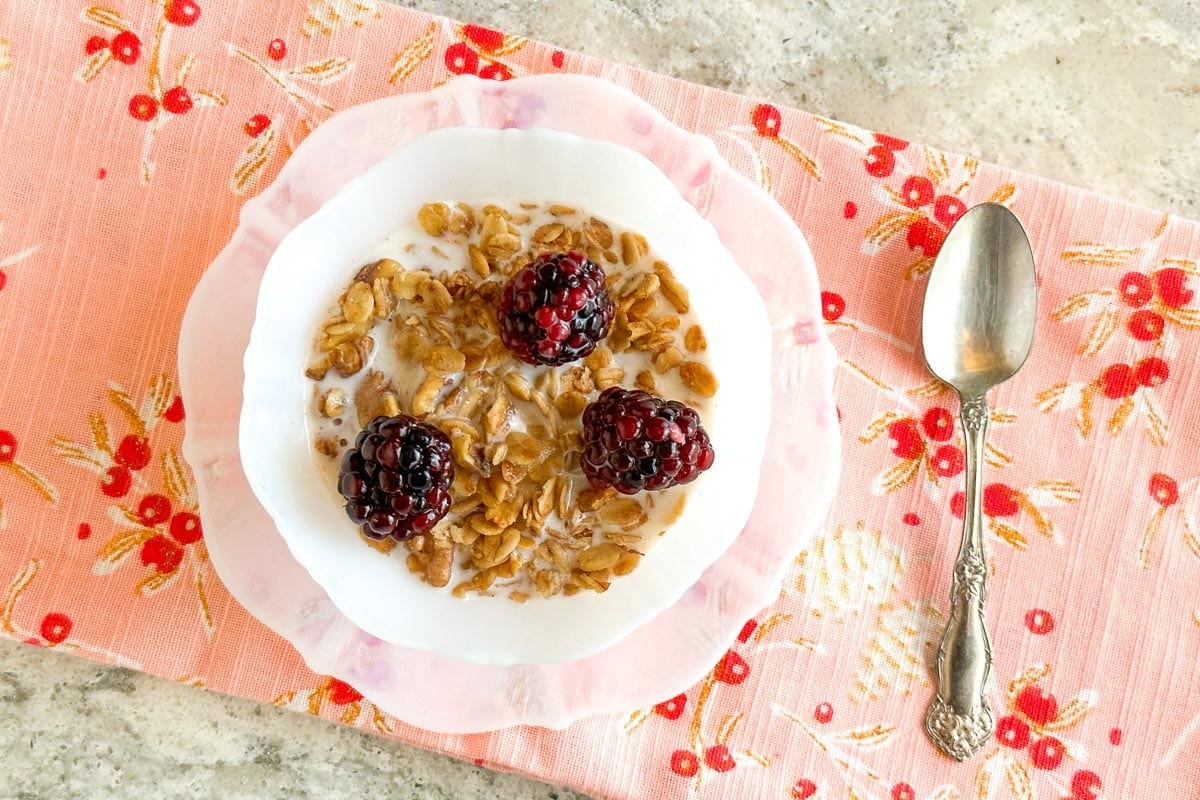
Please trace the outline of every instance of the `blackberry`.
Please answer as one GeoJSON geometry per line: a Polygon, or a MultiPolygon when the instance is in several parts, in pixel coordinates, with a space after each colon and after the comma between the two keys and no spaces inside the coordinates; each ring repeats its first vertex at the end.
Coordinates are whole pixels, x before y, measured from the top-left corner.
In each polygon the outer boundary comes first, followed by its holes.
{"type": "Polygon", "coordinates": [[[346,501],[346,514],[370,539],[381,540],[390,537],[401,541],[428,530],[446,515],[451,503],[450,487],[455,475],[449,439],[436,427],[401,414],[394,417],[376,417],[359,433],[354,445],[342,458],[338,491],[346,501]]]}
{"type": "Polygon", "coordinates": [[[588,356],[608,334],[614,317],[614,307],[607,290],[604,270],[579,251],[564,253],[544,253],[514,275],[503,288],[498,311],[501,340],[523,362],[536,365],[561,365],[588,356]]]}
{"type": "Polygon", "coordinates": [[[677,401],[667,401],[643,391],[631,391],[618,387],[610,387],[585,409],[583,420],[584,447],[581,463],[590,484],[598,488],[612,487],[624,494],[633,494],[643,490],[659,490],[690,482],[714,464],[715,452],[695,410],[677,401]]]}

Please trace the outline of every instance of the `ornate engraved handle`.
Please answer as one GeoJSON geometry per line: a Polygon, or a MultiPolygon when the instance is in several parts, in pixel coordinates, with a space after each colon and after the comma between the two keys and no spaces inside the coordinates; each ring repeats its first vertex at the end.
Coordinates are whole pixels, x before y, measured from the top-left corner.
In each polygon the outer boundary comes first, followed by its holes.
{"type": "Polygon", "coordinates": [[[939,645],[937,656],[937,693],[926,713],[925,730],[943,752],[960,762],[979,750],[994,731],[994,721],[985,696],[985,686],[990,671],[992,656],[984,618],[986,564],[983,551],[981,503],[982,485],[982,460],[989,413],[985,394],[961,398],[961,414],[966,440],[966,480],[964,534],[952,577],[950,618],[939,645]]]}

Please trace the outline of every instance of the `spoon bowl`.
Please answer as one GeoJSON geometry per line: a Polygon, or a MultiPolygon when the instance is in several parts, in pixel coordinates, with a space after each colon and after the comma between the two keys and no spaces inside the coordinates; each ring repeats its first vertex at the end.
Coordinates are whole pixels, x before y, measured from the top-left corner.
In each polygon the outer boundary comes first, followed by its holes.
{"type": "Polygon", "coordinates": [[[972,207],[952,228],[944,242],[928,280],[922,317],[922,340],[925,362],[932,373],[963,395],[981,394],[1010,378],[1024,363],[1032,347],[1036,313],[1036,275],[1032,251],[1023,227],[1014,214],[1002,205],[988,203],[972,207]]]}

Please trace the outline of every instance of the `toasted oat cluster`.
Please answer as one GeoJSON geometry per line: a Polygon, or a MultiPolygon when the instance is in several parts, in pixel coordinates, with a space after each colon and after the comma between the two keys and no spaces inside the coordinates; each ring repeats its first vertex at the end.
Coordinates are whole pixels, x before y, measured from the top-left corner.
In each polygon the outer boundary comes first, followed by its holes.
{"type": "Polygon", "coordinates": [[[415,221],[388,239],[349,284],[318,334],[306,376],[315,383],[309,432],[332,485],[338,485],[338,470],[366,440],[358,434],[379,417],[413,417],[437,428],[449,439],[453,468],[449,510],[433,527],[390,537],[364,536],[364,541],[386,553],[403,544],[409,569],[434,587],[452,586],[456,596],[503,594],[516,601],[607,589],[613,579],[633,572],[646,550],[683,513],[687,488],[682,485],[628,497],[589,482],[583,466],[584,412],[606,388],[620,386],[668,398],[703,415],[719,384],[706,363],[706,336],[691,314],[687,290],[641,236],[560,204],[520,204],[509,208],[440,202],[423,205],[415,221]],[[542,349],[543,358],[515,354],[512,330],[542,349]],[[522,296],[504,290],[532,266],[534,275],[520,279],[522,296]],[[544,264],[567,265],[565,275],[550,274],[544,264]],[[505,336],[505,314],[522,315],[505,336]]]}

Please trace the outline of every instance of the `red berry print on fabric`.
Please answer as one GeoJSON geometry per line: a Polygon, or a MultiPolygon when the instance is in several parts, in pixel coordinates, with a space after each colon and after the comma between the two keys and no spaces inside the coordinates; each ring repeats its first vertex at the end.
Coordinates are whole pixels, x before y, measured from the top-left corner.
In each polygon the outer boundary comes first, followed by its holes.
{"type": "Polygon", "coordinates": [[[916,800],[915,790],[909,784],[901,782],[894,785],[890,792],[890,796],[891,800],[916,800]]]}
{"type": "Polygon", "coordinates": [[[924,413],[921,424],[925,436],[934,441],[944,442],[953,438],[955,429],[954,416],[947,407],[934,407],[924,413]]]}
{"type": "MultiPolygon", "coordinates": [[[[137,63],[141,53],[142,43],[138,36],[131,31],[126,30],[114,36],[109,46],[113,59],[123,64],[130,65],[137,63]]],[[[93,37],[89,42],[89,48],[96,43],[96,40],[103,41],[102,37],[93,37]]],[[[89,56],[97,50],[88,50],[89,56]]]]}
{"type": "MultiPolygon", "coordinates": [[[[979,162],[974,159],[952,157],[929,148],[910,147],[909,141],[879,133],[867,137],[835,122],[826,122],[822,128],[839,146],[854,147],[866,175],[879,183],[872,205],[878,206],[874,220],[864,231],[861,249],[864,254],[874,255],[898,242],[907,247],[914,257],[903,269],[904,278],[911,280],[924,276],[932,267],[932,263],[944,243],[948,230],[967,210],[964,194],[972,188],[979,174],[979,162]]],[[[976,202],[1012,203],[1016,187],[1006,182],[994,187],[990,196],[979,196],[976,202]]]]}
{"type": "Polygon", "coordinates": [[[881,145],[877,145],[867,150],[864,161],[867,173],[875,178],[885,178],[891,176],[895,168],[896,160],[894,153],[889,149],[881,145]]]}
{"type": "Polygon", "coordinates": [[[906,525],[911,526],[916,526],[921,524],[921,519],[918,514],[911,512],[906,512],[902,518],[902,522],[906,525]]]}
{"type": "Polygon", "coordinates": [[[844,218],[848,220],[856,218],[858,211],[858,205],[852,201],[848,201],[844,204],[843,213],[844,218]]]}
{"type": "Polygon", "coordinates": [[[1119,269],[1117,281],[1071,295],[1052,311],[1052,318],[1058,323],[1069,324],[1079,321],[1087,325],[1085,339],[1077,351],[1084,357],[1096,356],[1127,335],[1125,342],[1158,345],[1157,353],[1172,359],[1179,350],[1182,339],[1200,329],[1200,309],[1194,306],[1195,292],[1189,283],[1195,283],[1200,272],[1193,258],[1182,258],[1164,252],[1170,220],[1164,220],[1148,239],[1134,246],[1085,242],[1073,243],[1062,252],[1062,260],[1083,270],[1093,270],[1098,266],[1119,269]]]}
{"type": "Polygon", "coordinates": [[[687,694],[681,694],[671,699],[655,705],[653,709],[656,714],[672,721],[677,719],[685,712],[687,701],[687,694]]]}
{"type": "Polygon", "coordinates": [[[330,678],[329,685],[329,699],[335,705],[342,706],[361,701],[364,697],[361,693],[345,682],[334,678],[330,678]]]}
{"type": "Polygon", "coordinates": [[[718,744],[705,749],[704,762],[707,767],[717,772],[728,772],[736,767],[736,762],[725,744],[718,744]]]}
{"type": "Polygon", "coordinates": [[[846,303],[843,297],[835,292],[821,292],[822,317],[827,322],[837,322],[843,315],[846,308],[846,303]]]}
{"type": "Polygon", "coordinates": [[[50,613],[44,617],[39,628],[41,635],[45,641],[51,644],[59,644],[65,641],[69,636],[73,625],[71,619],[62,613],[50,613]]]}
{"type": "Polygon", "coordinates": [[[470,74],[478,74],[479,60],[478,54],[465,43],[457,43],[447,48],[444,58],[446,67],[453,73],[457,75],[470,74]]]}
{"type": "Polygon", "coordinates": [[[163,495],[152,494],[143,498],[138,507],[138,515],[143,524],[149,527],[165,522],[171,517],[171,501],[163,495]]]}
{"type": "Polygon", "coordinates": [[[910,250],[919,251],[925,257],[931,259],[939,253],[946,236],[946,230],[930,220],[922,218],[915,221],[908,226],[906,236],[906,241],[910,250]]]}
{"type": "Polygon", "coordinates": [[[908,177],[902,185],[900,192],[902,202],[912,208],[919,208],[934,202],[935,190],[931,181],[924,176],[914,175],[908,177]]]}
{"type": "Polygon", "coordinates": [[[948,229],[966,212],[966,205],[957,197],[950,195],[941,195],[936,198],[933,213],[934,219],[941,225],[948,229]]]}
{"type": "Polygon", "coordinates": [[[1079,770],[1074,773],[1071,780],[1071,786],[1072,800],[1098,800],[1102,786],[1102,780],[1098,774],[1090,770],[1079,770]]]}
{"type": "Polygon", "coordinates": [[[184,551],[166,536],[160,534],[149,537],[143,544],[140,553],[140,558],[143,565],[154,567],[159,574],[174,574],[179,568],[183,559],[184,551]]]}
{"type": "Polygon", "coordinates": [[[118,465],[122,466],[134,471],[139,471],[143,469],[150,463],[152,456],[152,449],[147,439],[143,437],[129,434],[122,439],[114,455],[114,459],[118,465]]]}
{"type": "Polygon", "coordinates": [[[888,150],[895,152],[906,150],[910,143],[906,140],[899,138],[876,132],[873,136],[874,141],[888,150]]]}
{"type": "Polygon", "coordinates": [[[167,112],[178,115],[185,114],[193,108],[194,104],[193,100],[187,89],[182,86],[176,86],[165,92],[163,97],[162,106],[167,112]]]}
{"type": "Polygon", "coordinates": [[[1136,340],[1146,342],[1159,340],[1164,332],[1165,328],[1165,319],[1161,314],[1145,309],[1134,312],[1129,318],[1128,327],[1131,336],[1136,340]]]}
{"type": "Polygon", "coordinates": [[[771,138],[777,138],[780,134],[782,118],[778,109],[774,106],[766,104],[758,104],[751,114],[751,123],[760,136],[771,138]]]}
{"type": "Polygon", "coordinates": [[[480,70],[479,77],[486,80],[506,81],[513,78],[511,71],[503,64],[495,63],[487,66],[480,70]]]}
{"type": "Polygon", "coordinates": [[[77,539],[83,541],[89,539],[92,533],[92,529],[89,523],[84,522],[79,525],[77,529],[77,539]]]}
{"type": "Polygon", "coordinates": [[[266,114],[254,114],[243,126],[245,133],[251,137],[256,138],[262,134],[271,124],[271,120],[266,114]]]}
{"type": "Polygon", "coordinates": [[[101,490],[106,496],[114,498],[124,497],[129,491],[132,485],[132,475],[126,467],[120,466],[115,466],[107,469],[101,477],[101,490]]]}
{"type": "Polygon", "coordinates": [[[554,67],[560,69],[564,67],[565,57],[563,51],[557,50],[552,53],[551,62],[554,67]]]}
{"type": "Polygon", "coordinates": [[[1149,486],[1149,492],[1151,497],[1164,508],[1172,506],[1178,501],[1179,497],[1178,483],[1168,475],[1161,473],[1156,473],[1150,477],[1149,486]]]}
{"type": "Polygon", "coordinates": [[[286,43],[282,38],[277,38],[268,43],[267,50],[267,56],[274,61],[281,61],[286,57],[288,50],[286,43]]]}
{"type": "Polygon", "coordinates": [[[1046,635],[1053,631],[1054,627],[1054,619],[1050,612],[1039,608],[1029,609],[1024,618],[1025,625],[1030,632],[1036,635],[1046,635]]]}
{"type": "Polygon", "coordinates": [[[1036,768],[1044,770],[1055,770],[1062,762],[1065,750],[1061,741],[1052,736],[1047,736],[1034,742],[1030,747],[1030,760],[1036,768]]]}
{"type": "Polygon", "coordinates": [[[1118,282],[1118,289],[1121,301],[1132,308],[1140,308],[1146,305],[1154,296],[1154,286],[1149,276],[1138,272],[1130,272],[1124,274],[1118,282]]]}
{"type": "Polygon", "coordinates": [[[670,767],[671,771],[681,776],[690,778],[696,775],[699,770],[699,761],[692,752],[685,750],[675,750],[670,757],[670,767]]]}
{"type": "MultiPolygon", "coordinates": [[[[1044,413],[1070,413],[1079,438],[1087,440],[1098,427],[1096,414],[1109,414],[1102,428],[1109,436],[1118,437],[1134,422],[1140,423],[1151,446],[1163,447],[1168,443],[1169,424],[1162,410],[1159,392],[1171,377],[1171,367],[1166,359],[1155,355],[1131,361],[1111,363],[1098,370],[1091,382],[1063,382],[1050,386],[1037,394],[1037,408],[1044,413]]],[[[1155,327],[1146,334],[1159,337],[1161,330],[1155,327]]],[[[1139,319],[1140,310],[1130,320],[1139,319]]]]}
{"type": "MultiPolygon", "coordinates": [[[[1140,569],[1149,569],[1150,559],[1156,540],[1165,529],[1181,537],[1188,553],[1200,559],[1200,534],[1189,515],[1188,507],[1194,503],[1194,499],[1181,504],[1181,485],[1176,479],[1166,473],[1158,472],[1150,476],[1147,486],[1148,495],[1154,506],[1139,544],[1137,562],[1140,569]]],[[[1196,485],[1193,480],[1188,491],[1190,499],[1195,497],[1196,485]]]]}
{"type": "Polygon", "coordinates": [[[119,10],[96,5],[83,10],[82,18],[85,24],[100,28],[103,33],[89,37],[85,49],[86,59],[76,73],[76,79],[86,84],[95,80],[111,63],[133,69],[121,71],[121,82],[126,88],[124,107],[132,119],[144,124],[141,128],[142,144],[136,151],[139,182],[146,186],[152,178],[156,165],[152,158],[153,144],[166,127],[169,119],[183,115],[195,106],[221,106],[227,102],[225,96],[217,92],[189,87],[187,83],[198,58],[198,53],[171,53],[171,45],[189,39],[170,35],[173,27],[194,25],[200,18],[200,6],[193,0],[161,0],[150,5],[151,18],[138,15],[129,20],[124,19],[119,10]],[[144,52],[152,54],[151,58],[142,58],[144,52]]]}
{"type": "Polygon", "coordinates": [[[742,683],[749,677],[750,669],[746,661],[735,650],[729,650],[719,663],[714,671],[714,675],[717,681],[728,684],[736,685],[742,683]]]}
{"type": "Polygon", "coordinates": [[[176,395],[174,399],[163,414],[163,418],[168,422],[177,423],[182,422],[185,418],[185,412],[181,396],[176,395]]]}
{"type": "Polygon", "coordinates": [[[145,122],[152,120],[157,115],[158,109],[158,103],[154,98],[146,94],[137,94],[132,97],[129,102],[129,113],[134,119],[145,122]]]}
{"type": "MultiPolygon", "coordinates": [[[[814,179],[821,180],[821,169],[813,157],[796,143],[783,135],[783,124],[782,115],[778,108],[769,104],[762,103],[757,105],[752,109],[749,120],[750,124],[749,128],[739,126],[734,128],[735,131],[750,131],[780,149],[801,167],[804,172],[814,179]]],[[[759,159],[760,184],[766,185],[770,182],[766,178],[762,161],[759,159]]]]}
{"type": "Polygon", "coordinates": [[[1112,728],[1109,733],[1109,741],[1111,745],[1118,746],[1121,744],[1123,737],[1123,731],[1119,728],[1112,728]]]}
{"type": "Polygon", "coordinates": [[[148,391],[138,399],[118,385],[110,384],[105,407],[86,413],[85,430],[90,434],[82,442],[66,436],[53,436],[50,446],[67,464],[87,470],[97,476],[99,494],[109,499],[106,516],[113,524],[101,537],[93,537],[93,524],[81,523],[77,537],[83,542],[98,539],[92,571],[97,575],[114,575],[113,580],[127,579],[133,593],[150,597],[171,585],[191,586],[205,633],[210,636],[216,629],[208,602],[216,584],[210,587],[207,551],[202,547],[203,530],[199,516],[197,492],[177,450],[156,437],[159,427],[178,399],[172,382],[165,374],[152,380],[148,391]],[[175,581],[183,574],[190,580],[175,581]]]}
{"type": "Polygon", "coordinates": [[[462,27],[463,36],[475,44],[482,50],[491,53],[500,49],[504,41],[504,35],[499,31],[472,24],[467,24],[462,27]]]}
{"type": "Polygon", "coordinates": [[[1036,686],[1027,686],[1021,690],[1017,696],[1015,704],[1017,710],[1032,723],[1043,726],[1055,720],[1058,713],[1058,706],[1056,698],[1051,694],[1036,686]]]}
{"type": "Polygon", "coordinates": [[[181,512],[171,517],[169,528],[170,535],[179,543],[184,545],[193,544],[200,540],[203,534],[201,522],[198,515],[188,512],[181,512]]]}
{"type": "Polygon", "coordinates": [[[1003,746],[1018,750],[1024,750],[1029,741],[1030,733],[1028,724],[1014,716],[1010,715],[1001,718],[996,724],[996,739],[1003,746]]]}
{"type": "Polygon", "coordinates": [[[107,175],[107,169],[102,167],[97,170],[97,174],[96,176],[98,180],[103,180],[107,175]]]}
{"type": "Polygon", "coordinates": [[[813,714],[814,719],[819,723],[824,724],[829,722],[833,719],[834,711],[831,705],[827,702],[823,702],[816,707],[813,714]]]}
{"type": "Polygon", "coordinates": [[[816,793],[818,789],[817,785],[810,779],[799,779],[792,788],[791,793],[792,800],[810,800],[816,793]]]}
{"type": "Polygon", "coordinates": [[[189,27],[199,21],[201,13],[200,6],[193,0],[167,0],[165,11],[165,17],[167,21],[176,26],[189,27]]]}
{"type": "Polygon", "coordinates": [[[737,641],[741,643],[747,643],[754,633],[758,626],[757,620],[750,619],[743,626],[737,637],[737,641]]]}

